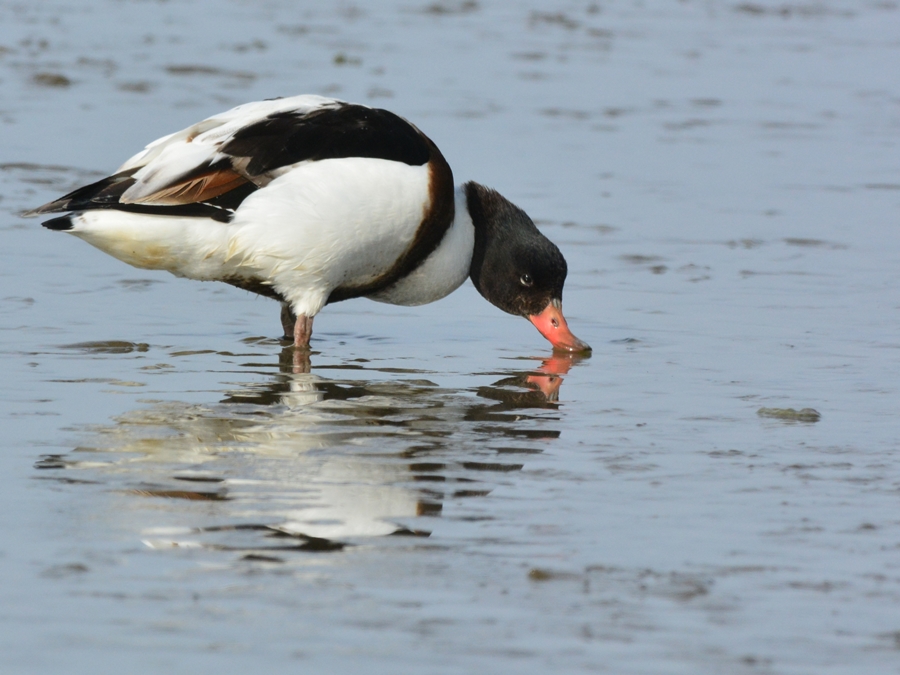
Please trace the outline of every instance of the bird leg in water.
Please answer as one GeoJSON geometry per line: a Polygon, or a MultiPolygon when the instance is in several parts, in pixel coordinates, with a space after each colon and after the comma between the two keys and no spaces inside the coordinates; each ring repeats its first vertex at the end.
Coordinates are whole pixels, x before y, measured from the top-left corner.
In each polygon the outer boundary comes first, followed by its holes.
{"type": "Polygon", "coordinates": [[[283,302],[281,305],[281,313],[280,317],[283,328],[283,339],[288,340],[293,340],[295,327],[297,320],[297,318],[288,304],[283,302]]]}
{"type": "Polygon", "coordinates": [[[310,348],[310,339],[312,334],[312,330],[314,317],[310,317],[301,315],[296,318],[293,331],[295,349],[300,349],[308,351],[310,348]]]}
{"type": "Polygon", "coordinates": [[[309,344],[312,332],[313,318],[302,315],[298,317],[287,303],[282,303],[281,310],[281,319],[285,340],[293,340],[294,346],[292,357],[292,372],[297,373],[310,373],[309,344]]]}

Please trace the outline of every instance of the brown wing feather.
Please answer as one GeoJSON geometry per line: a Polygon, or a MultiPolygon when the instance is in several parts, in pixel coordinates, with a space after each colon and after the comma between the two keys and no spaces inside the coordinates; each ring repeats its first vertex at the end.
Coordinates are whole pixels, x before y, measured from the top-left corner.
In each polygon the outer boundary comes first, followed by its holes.
{"type": "Polygon", "coordinates": [[[220,167],[198,174],[193,174],[156,192],[136,200],[131,203],[173,206],[208,201],[249,182],[246,178],[227,167],[220,167]]]}

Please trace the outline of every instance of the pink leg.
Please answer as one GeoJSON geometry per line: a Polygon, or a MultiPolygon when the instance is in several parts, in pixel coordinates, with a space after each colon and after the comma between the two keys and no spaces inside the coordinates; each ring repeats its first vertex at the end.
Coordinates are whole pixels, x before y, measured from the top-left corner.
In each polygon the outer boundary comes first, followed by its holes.
{"type": "Polygon", "coordinates": [[[310,359],[310,341],[314,317],[309,317],[301,315],[296,318],[293,331],[294,335],[293,366],[293,373],[309,373],[311,368],[310,359]]]}
{"type": "Polygon", "coordinates": [[[303,315],[299,315],[296,319],[293,330],[294,342],[294,348],[308,351],[310,348],[310,340],[312,333],[313,321],[314,317],[310,317],[303,315]]]}

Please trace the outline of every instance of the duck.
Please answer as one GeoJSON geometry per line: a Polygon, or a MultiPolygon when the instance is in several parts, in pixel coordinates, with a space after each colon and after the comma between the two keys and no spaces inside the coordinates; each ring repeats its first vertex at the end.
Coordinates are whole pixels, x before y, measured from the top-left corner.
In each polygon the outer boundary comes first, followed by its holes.
{"type": "Polygon", "coordinates": [[[562,311],[562,294],[568,268],[560,249],[542,234],[524,211],[492,189],[471,181],[456,187],[451,168],[434,142],[409,121],[386,110],[312,94],[245,103],[154,141],[125,162],[115,173],[27,212],[25,216],[65,213],[42,223],[49,230],[67,232],[130,265],[202,281],[218,281],[280,301],[283,333],[296,349],[309,350],[314,317],[328,304],[359,297],[399,305],[420,305],[442,299],[470,278],[480,295],[504,312],[527,318],[558,352],[587,352],[591,346],[572,335],[562,311]]]}

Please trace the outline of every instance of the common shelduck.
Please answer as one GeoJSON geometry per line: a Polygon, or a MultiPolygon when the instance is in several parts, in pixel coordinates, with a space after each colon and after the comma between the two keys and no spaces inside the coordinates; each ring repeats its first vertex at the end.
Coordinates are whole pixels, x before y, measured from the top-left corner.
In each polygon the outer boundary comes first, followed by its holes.
{"type": "Polygon", "coordinates": [[[307,95],[244,104],[151,143],[110,176],[24,214],[70,213],[42,223],[49,229],[65,231],[138,268],[166,270],[180,277],[220,281],[281,301],[284,332],[297,348],[308,349],[314,317],[325,305],[357,296],[405,306],[433,302],[456,290],[469,275],[478,291],[491,303],[509,313],[528,318],[557,350],[586,352],[590,347],[570,333],[560,307],[568,265],[558,248],[539,232],[527,214],[495,191],[471,181],[455,189],[451,169],[435,144],[412,124],[389,111],[317,96],[307,95]]]}

